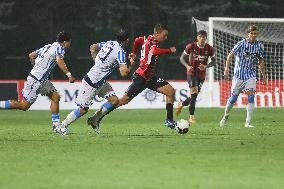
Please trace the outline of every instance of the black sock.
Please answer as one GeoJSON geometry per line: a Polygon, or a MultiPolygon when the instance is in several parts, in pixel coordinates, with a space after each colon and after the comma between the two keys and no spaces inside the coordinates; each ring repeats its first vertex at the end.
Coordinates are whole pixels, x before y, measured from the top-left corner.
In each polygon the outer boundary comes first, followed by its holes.
{"type": "Polygon", "coordinates": [[[198,95],[197,93],[193,93],[195,94],[191,94],[190,106],[189,109],[190,115],[194,115],[195,109],[196,100],[198,95]]]}
{"type": "Polygon", "coordinates": [[[167,116],[168,121],[169,120],[173,120],[173,104],[172,103],[168,103],[166,104],[167,116]]]}
{"type": "Polygon", "coordinates": [[[190,102],[191,98],[189,96],[187,99],[182,102],[183,107],[184,106],[188,106],[190,102]]]}
{"type": "Polygon", "coordinates": [[[104,118],[102,117],[104,117],[117,108],[114,106],[112,108],[108,110],[108,112],[100,117],[99,122],[104,118]]]}

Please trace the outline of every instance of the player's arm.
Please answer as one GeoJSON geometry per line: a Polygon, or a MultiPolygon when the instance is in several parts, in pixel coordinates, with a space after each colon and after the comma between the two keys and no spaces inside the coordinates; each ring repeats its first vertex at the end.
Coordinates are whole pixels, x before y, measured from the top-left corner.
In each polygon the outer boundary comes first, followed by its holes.
{"type": "Polygon", "coordinates": [[[233,51],[232,51],[228,54],[227,58],[224,71],[224,79],[228,79],[229,77],[229,69],[233,59],[234,55],[233,51]]]}
{"type": "Polygon", "coordinates": [[[35,64],[35,60],[37,57],[38,56],[36,52],[34,51],[30,53],[29,56],[30,61],[33,66],[35,64]]]}
{"type": "Polygon", "coordinates": [[[96,56],[100,49],[100,45],[97,43],[93,44],[90,46],[90,52],[93,59],[95,61],[96,56]]]}
{"type": "Polygon", "coordinates": [[[267,79],[265,67],[265,63],[263,58],[260,58],[259,61],[259,69],[262,75],[262,80],[263,84],[266,84],[267,83],[267,79]]]}
{"type": "Polygon", "coordinates": [[[61,70],[68,78],[70,83],[72,83],[76,80],[75,79],[71,74],[68,69],[62,56],[57,56],[56,59],[57,64],[61,70]]]}
{"type": "Polygon", "coordinates": [[[211,53],[210,57],[211,61],[206,65],[206,68],[208,68],[212,67],[216,65],[216,61],[215,52],[216,52],[215,48],[211,47],[211,53]]]}
{"type": "Polygon", "coordinates": [[[183,52],[180,57],[180,61],[182,65],[184,65],[188,70],[189,65],[190,66],[187,62],[189,62],[186,60],[189,60],[189,56],[191,55],[189,55],[184,52],[183,52]]]}
{"type": "Polygon", "coordinates": [[[171,53],[175,53],[176,51],[176,47],[164,48],[159,48],[155,46],[152,46],[152,51],[153,55],[167,54],[171,53]]]}
{"type": "Polygon", "coordinates": [[[138,51],[138,47],[142,45],[144,42],[144,37],[139,37],[135,38],[133,45],[132,52],[131,54],[133,54],[137,56],[138,51]]]}

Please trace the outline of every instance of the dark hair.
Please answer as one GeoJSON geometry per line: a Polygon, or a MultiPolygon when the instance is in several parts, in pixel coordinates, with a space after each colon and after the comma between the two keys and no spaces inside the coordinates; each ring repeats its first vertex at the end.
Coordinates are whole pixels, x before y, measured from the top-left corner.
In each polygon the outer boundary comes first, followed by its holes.
{"type": "Polygon", "coordinates": [[[129,37],[127,32],[123,29],[120,29],[116,34],[116,38],[118,42],[122,42],[126,41],[129,37]]]}
{"type": "Polygon", "coordinates": [[[58,33],[56,38],[57,42],[62,43],[65,41],[70,41],[71,39],[71,35],[68,33],[64,31],[62,31],[58,33]]]}
{"type": "Polygon", "coordinates": [[[247,30],[247,33],[250,33],[252,31],[258,31],[258,29],[256,25],[250,25],[247,30]]]}
{"type": "Polygon", "coordinates": [[[197,32],[197,36],[200,35],[207,37],[207,32],[204,30],[200,30],[197,32]]]}
{"type": "Polygon", "coordinates": [[[154,28],[154,33],[159,33],[163,31],[164,30],[168,30],[167,26],[164,25],[159,23],[160,24],[156,24],[154,28]]]}

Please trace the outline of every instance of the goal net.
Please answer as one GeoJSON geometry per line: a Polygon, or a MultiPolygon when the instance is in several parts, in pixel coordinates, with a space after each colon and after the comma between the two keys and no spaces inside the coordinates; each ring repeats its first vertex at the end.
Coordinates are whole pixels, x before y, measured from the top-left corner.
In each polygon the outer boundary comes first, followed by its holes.
{"type": "MultiPolygon", "coordinates": [[[[217,99],[214,96],[218,95],[220,102],[220,106],[225,106],[230,94],[231,82],[233,74],[234,60],[233,61],[230,68],[230,80],[223,80],[223,75],[226,59],[228,54],[236,43],[243,38],[247,37],[246,31],[249,25],[253,24],[257,26],[260,33],[257,39],[264,44],[266,72],[268,79],[267,85],[262,85],[261,80],[261,75],[257,66],[258,71],[257,76],[257,89],[255,101],[255,106],[266,107],[284,107],[284,94],[283,90],[284,80],[284,19],[272,19],[250,18],[232,18],[210,17],[208,21],[201,21],[194,18],[192,19],[196,24],[197,31],[204,30],[208,32],[208,36],[209,44],[213,45],[217,50],[216,55],[217,64],[207,72],[207,77],[206,79],[209,83],[209,94],[211,95],[210,99],[217,99]],[[215,86],[219,87],[217,90],[215,86]]],[[[236,105],[243,108],[247,103],[247,99],[245,94],[240,94],[236,105]]]]}

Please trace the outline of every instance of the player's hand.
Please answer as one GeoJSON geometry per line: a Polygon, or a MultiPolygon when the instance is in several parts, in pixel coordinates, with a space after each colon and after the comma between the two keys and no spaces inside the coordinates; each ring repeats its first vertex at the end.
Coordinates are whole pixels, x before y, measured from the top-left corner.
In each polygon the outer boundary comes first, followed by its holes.
{"type": "Polygon", "coordinates": [[[193,67],[192,66],[188,66],[187,69],[187,73],[191,72],[192,69],[193,71],[193,67]]]}
{"type": "Polygon", "coordinates": [[[170,49],[171,53],[175,53],[176,51],[176,47],[170,47],[170,49]]]}
{"type": "Polygon", "coordinates": [[[72,76],[71,76],[68,78],[70,83],[74,83],[76,79],[72,76]]]}
{"type": "Polygon", "coordinates": [[[206,65],[202,64],[201,64],[197,67],[202,71],[206,69],[206,65]]]}
{"type": "Polygon", "coordinates": [[[230,70],[226,69],[224,71],[224,79],[227,80],[229,79],[229,71],[230,70]]]}
{"type": "Polygon", "coordinates": [[[130,62],[130,64],[131,66],[135,64],[135,60],[136,56],[134,53],[130,53],[128,56],[128,58],[130,62]]]}

